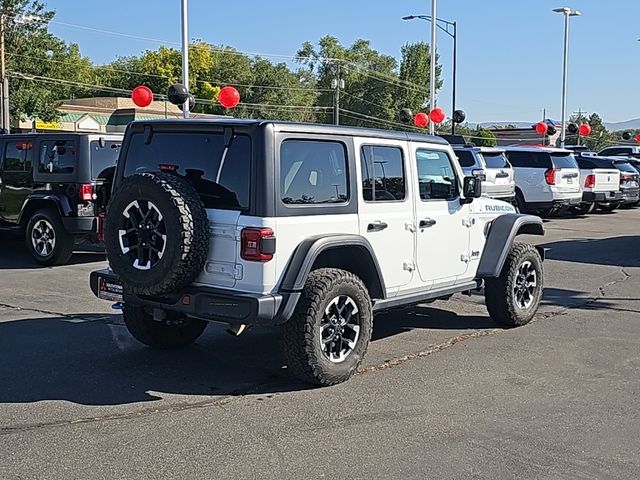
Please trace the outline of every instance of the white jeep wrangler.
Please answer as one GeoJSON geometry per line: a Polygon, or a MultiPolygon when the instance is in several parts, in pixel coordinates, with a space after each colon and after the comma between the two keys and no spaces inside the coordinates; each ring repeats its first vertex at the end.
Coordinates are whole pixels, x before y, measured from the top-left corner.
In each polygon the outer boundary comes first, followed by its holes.
{"type": "Polygon", "coordinates": [[[133,122],[126,132],[104,230],[110,268],[91,273],[91,288],[98,297],[123,303],[123,318],[131,334],[142,343],[163,349],[187,346],[199,338],[209,321],[229,323],[239,332],[246,325],[280,325],[282,350],[289,371],[304,380],[326,386],[347,380],[362,362],[371,337],[374,313],[484,288],[488,312],[498,323],[509,326],[526,325],[536,313],[543,292],[543,250],[514,240],[518,234],[544,235],[540,217],[516,214],[512,205],[481,196],[480,180],[463,176],[450,145],[441,138],[398,132],[320,125],[226,119],[213,121],[191,120],[133,122]]]}

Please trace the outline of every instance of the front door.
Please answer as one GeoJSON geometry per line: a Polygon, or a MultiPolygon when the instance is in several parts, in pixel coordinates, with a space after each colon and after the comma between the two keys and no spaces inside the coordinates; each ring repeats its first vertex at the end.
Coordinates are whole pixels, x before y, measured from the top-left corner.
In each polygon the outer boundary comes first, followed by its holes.
{"type": "Polygon", "coordinates": [[[356,139],[354,143],[358,158],[359,170],[359,233],[368,240],[372,246],[380,266],[388,294],[395,295],[412,281],[415,268],[414,230],[413,225],[414,218],[413,213],[414,203],[410,179],[409,156],[406,142],[386,140],[364,139],[360,140],[356,139]]]}
{"type": "Polygon", "coordinates": [[[0,164],[0,222],[5,225],[13,225],[17,224],[23,204],[33,189],[33,142],[29,140],[13,140],[5,142],[2,148],[2,160],[0,164]]]}
{"type": "Polygon", "coordinates": [[[457,278],[465,274],[469,261],[469,240],[470,211],[468,204],[461,205],[459,192],[461,180],[447,151],[434,148],[415,147],[412,151],[416,165],[420,201],[416,205],[417,249],[417,264],[421,282],[434,288],[442,288],[454,284],[457,278]]]}

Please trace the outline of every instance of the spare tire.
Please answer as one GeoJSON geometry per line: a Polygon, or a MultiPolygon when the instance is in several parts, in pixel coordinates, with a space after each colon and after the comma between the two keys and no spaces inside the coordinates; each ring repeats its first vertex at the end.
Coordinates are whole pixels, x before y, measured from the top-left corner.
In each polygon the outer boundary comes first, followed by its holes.
{"type": "Polygon", "coordinates": [[[206,211],[197,193],[187,180],[175,174],[161,172],[157,173],[142,173],[126,177],[121,183],[112,197],[107,212],[105,230],[105,245],[110,266],[126,286],[131,287],[136,293],[144,295],[157,295],[175,291],[192,283],[203,269],[208,253],[209,231],[206,211]]]}

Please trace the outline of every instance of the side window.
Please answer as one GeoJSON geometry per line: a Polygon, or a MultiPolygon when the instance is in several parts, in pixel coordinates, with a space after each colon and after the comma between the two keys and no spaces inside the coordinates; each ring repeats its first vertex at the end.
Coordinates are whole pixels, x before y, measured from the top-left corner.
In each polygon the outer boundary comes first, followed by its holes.
{"type": "Polygon", "coordinates": [[[458,197],[458,188],[455,171],[452,165],[451,160],[445,152],[422,149],[418,149],[416,153],[418,177],[421,200],[448,200],[458,197]]]}
{"type": "Polygon", "coordinates": [[[476,166],[476,160],[472,152],[467,150],[455,150],[454,152],[458,158],[461,166],[466,168],[476,166]]]}
{"type": "Polygon", "coordinates": [[[405,187],[405,175],[402,150],[398,147],[382,146],[368,146],[366,145],[361,147],[361,162],[363,198],[366,201],[401,201],[405,199],[406,190],[405,187]]]}
{"type": "Polygon", "coordinates": [[[74,141],[68,140],[49,140],[40,142],[40,156],[38,168],[38,173],[70,174],[74,172],[76,163],[77,148],[74,141]]]}
{"type": "Polygon", "coordinates": [[[4,171],[29,171],[32,167],[33,149],[33,145],[31,141],[12,141],[6,143],[4,159],[4,171]]]}
{"type": "Polygon", "coordinates": [[[332,141],[294,140],[286,140],[281,144],[280,159],[280,187],[281,199],[283,203],[292,205],[301,204],[315,204],[346,203],[349,199],[345,146],[341,143],[332,141]]]}

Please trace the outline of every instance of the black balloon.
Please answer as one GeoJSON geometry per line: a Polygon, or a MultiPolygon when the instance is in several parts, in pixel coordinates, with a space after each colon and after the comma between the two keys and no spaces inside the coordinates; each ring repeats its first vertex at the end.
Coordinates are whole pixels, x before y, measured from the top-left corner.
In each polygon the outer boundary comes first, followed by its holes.
{"type": "Polygon", "coordinates": [[[175,105],[179,105],[184,104],[189,97],[189,93],[185,86],[181,84],[173,84],[169,89],[167,94],[169,102],[175,105]]]}
{"type": "Polygon", "coordinates": [[[574,123],[569,123],[567,127],[568,132],[572,134],[574,134],[578,133],[578,125],[574,123]]]}
{"type": "Polygon", "coordinates": [[[408,108],[404,108],[400,110],[399,115],[399,120],[403,123],[409,123],[413,120],[413,115],[412,111],[408,108]]]}
{"type": "Polygon", "coordinates": [[[556,134],[556,130],[555,126],[551,125],[548,125],[547,134],[551,136],[556,134]]]}
{"type": "Polygon", "coordinates": [[[622,135],[622,138],[625,140],[630,140],[632,138],[632,134],[629,132],[625,131],[622,135]]]}
{"type": "MultiPolygon", "coordinates": [[[[191,111],[194,109],[195,105],[195,97],[191,94],[188,95],[189,101],[189,111],[191,111]]],[[[178,105],[179,110],[183,110],[184,104],[185,103],[182,103],[178,105]]]]}
{"type": "Polygon", "coordinates": [[[461,123],[465,121],[466,117],[466,113],[462,110],[454,110],[452,118],[455,123],[461,123]]]}

